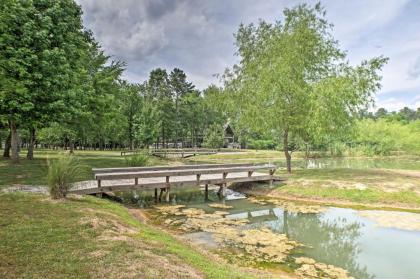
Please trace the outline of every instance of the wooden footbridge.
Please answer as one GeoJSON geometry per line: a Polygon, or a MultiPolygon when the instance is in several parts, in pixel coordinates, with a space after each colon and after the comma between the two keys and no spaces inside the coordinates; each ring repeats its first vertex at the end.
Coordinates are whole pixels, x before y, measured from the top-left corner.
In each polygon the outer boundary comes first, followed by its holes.
{"type": "Polygon", "coordinates": [[[186,158],[199,155],[207,155],[216,154],[218,150],[212,149],[204,149],[200,148],[198,149],[155,149],[150,151],[150,154],[154,156],[166,158],[171,157],[175,157],[186,158]]]}
{"type": "Polygon", "coordinates": [[[121,152],[121,156],[132,155],[148,152],[148,154],[154,156],[164,158],[186,158],[195,156],[200,155],[208,155],[217,154],[217,150],[215,149],[193,148],[184,148],[182,149],[152,149],[148,151],[139,149],[137,150],[122,150],[121,152]]]}
{"type": "Polygon", "coordinates": [[[165,192],[165,201],[169,201],[170,188],[205,185],[206,196],[208,192],[208,185],[220,185],[219,192],[221,196],[225,196],[226,192],[227,183],[249,182],[264,181],[271,183],[282,179],[274,174],[277,168],[275,165],[269,164],[256,165],[250,164],[202,164],[200,165],[166,166],[144,167],[110,168],[93,169],[94,176],[95,180],[86,181],[75,183],[69,193],[80,194],[99,194],[107,192],[154,189],[156,199],[160,188],[159,200],[165,192]]]}

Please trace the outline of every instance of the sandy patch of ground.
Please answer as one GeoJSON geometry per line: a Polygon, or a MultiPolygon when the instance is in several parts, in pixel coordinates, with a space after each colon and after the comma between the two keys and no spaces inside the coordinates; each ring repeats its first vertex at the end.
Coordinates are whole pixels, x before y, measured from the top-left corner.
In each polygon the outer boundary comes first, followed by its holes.
{"type": "MultiPolygon", "coordinates": [[[[151,242],[145,243],[139,240],[136,236],[139,232],[139,230],[121,223],[109,218],[113,214],[108,214],[107,218],[101,218],[100,214],[104,212],[98,211],[95,216],[84,217],[80,219],[80,223],[92,227],[95,231],[101,233],[97,238],[100,248],[88,255],[100,261],[106,262],[106,256],[110,254],[113,248],[113,242],[127,242],[129,247],[134,248],[128,251],[124,261],[111,265],[105,263],[97,264],[98,268],[94,268],[92,275],[97,278],[204,278],[203,274],[184,262],[179,258],[172,254],[167,254],[161,255],[154,251],[156,243],[151,242]]],[[[133,210],[138,217],[138,210],[133,210]]]]}
{"type": "Polygon", "coordinates": [[[13,192],[17,192],[34,193],[45,194],[49,194],[48,188],[47,186],[37,185],[26,185],[16,184],[14,185],[3,189],[0,191],[8,193],[13,192]]]}
{"type": "Polygon", "coordinates": [[[223,209],[230,209],[234,207],[232,206],[227,205],[223,204],[220,204],[215,203],[211,204],[208,204],[209,207],[223,209]]]}

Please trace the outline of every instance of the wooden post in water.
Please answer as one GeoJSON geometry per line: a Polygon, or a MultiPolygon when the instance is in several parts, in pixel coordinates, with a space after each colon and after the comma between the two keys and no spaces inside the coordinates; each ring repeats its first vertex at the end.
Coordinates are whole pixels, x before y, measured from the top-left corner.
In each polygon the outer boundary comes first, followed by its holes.
{"type": "Polygon", "coordinates": [[[166,187],[166,191],[165,195],[166,193],[165,197],[165,201],[168,202],[170,201],[170,194],[169,196],[170,192],[170,187],[168,187],[167,189],[166,187]]]}
{"type": "Polygon", "coordinates": [[[205,184],[205,201],[208,201],[208,184],[205,184]]]}
{"type": "Polygon", "coordinates": [[[167,184],[166,190],[165,201],[168,202],[170,201],[170,197],[169,194],[170,190],[169,183],[169,178],[171,177],[167,176],[166,177],[166,186],[167,184]]]}
{"type": "Polygon", "coordinates": [[[227,188],[226,184],[227,185],[226,183],[222,183],[221,185],[220,183],[220,187],[218,192],[219,196],[223,198],[226,197],[226,186],[227,188]]]}
{"type": "MultiPolygon", "coordinates": [[[[273,180],[274,179],[270,179],[269,182],[269,183],[270,188],[273,184],[273,180]]],[[[272,177],[274,173],[274,171],[272,170],[270,170],[269,173],[271,177],[272,178],[272,177]]]]}
{"type": "Polygon", "coordinates": [[[162,197],[164,190],[165,192],[165,188],[161,188],[160,190],[159,199],[159,203],[162,199],[162,197]]]}
{"type": "Polygon", "coordinates": [[[158,200],[158,195],[157,190],[159,189],[155,188],[154,191],[154,198],[156,203],[158,200]]]}

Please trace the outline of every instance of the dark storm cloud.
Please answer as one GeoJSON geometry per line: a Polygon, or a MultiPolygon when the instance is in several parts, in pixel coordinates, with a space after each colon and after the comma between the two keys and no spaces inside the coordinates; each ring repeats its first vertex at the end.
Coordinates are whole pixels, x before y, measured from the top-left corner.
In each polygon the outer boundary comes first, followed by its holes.
{"type": "MultiPolygon", "coordinates": [[[[269,22],[282,19],[282,12],[285,7],[291,7],[303,2],[315,3],[319,0],[165,0],[76,0],[83,6],[85,26],[93,31],[96,39],[108,54],[127,63],[127,69],[124,74],[125,78],[133,82],[143,82],[153,68],[162,67],[170,71],[174,66],[183,69],[190,80],[200,89],[218,81],[213,75],[223,73],[226,67],[231,67],[236,61],[233,35],[241,22],[246,24],[263,19],[269,22]]],[[[357,64],[363,59],[385,54],[391,60],[383,69],[383,87],[380,94],[386,94],[378,100],[378,105],[391,109],[418,102],[418,99],[408,102],[406,97],[412,97],[409,92],[420,92],[420,64],[417,59],[420,48],[420,37],[418,33],[420,4],[413,0],[352,0],[322,0],[327,10],[327,18],[335,24],[334,35],[340,42],[343,48],[348,50],[350,63],[357,64]]]]}
{"type": "Polygon", "coordinates": [[[235,61],[233,40],[233,35],[242,21],[248,22],[255,21],[259,18],[267,18],[267,14],[280,16],[284,5],[277,1],[264,1],[256,8],[252,1],[204,1],[182,0],[178,1],[162,0],[146,0],[142,1],[130,0],[119,1],[105,0],[79,0],[84,12],[84,18],[85,26],[93,31],[96,37],[108,54],[127,63],[126,78],[132,81],[140,82],[145,79],[152,68],[163,67],[169,70],[175,67],[185,70],[190,78],[198,87],[202,88],[215,81],[214,74],[221,73],[235,61]]]}

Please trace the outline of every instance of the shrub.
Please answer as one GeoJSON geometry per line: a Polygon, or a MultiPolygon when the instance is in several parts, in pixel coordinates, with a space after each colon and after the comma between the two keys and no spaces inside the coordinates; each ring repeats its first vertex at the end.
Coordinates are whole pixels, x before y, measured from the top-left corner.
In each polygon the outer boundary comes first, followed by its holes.
{"type": "Polygon", "coordinates": [[[133,155],[125,157],[125,162],[127,166],[132,167],[138,167],[145,166],[147,163],[149,159],[148,155],[144,154],[137,154],[133,155]]]}
{"type": "Polygon", "coordinates": [[[206,130],[204,140],[203,146],[207,148],[215,148],[215,149],[223,147],[224,143],[224,136],[223,129],[218,125],[217,124],[213,124],[206,130]]]}
{"type": "Polygon", "coordinates": [[[334,157],[341,157],[343,156],[345,152],[348,148],[345,143],[337,142],[335,143],[333,143],[330,147],[330,155],[334,157]]]}
{"type": "Polygon", "coordinates": [[[71,184],[83,173],[83,169],[76,158],[70,155],[61,154],[57,159],[52,161],[48,161],[48,169],[47,180],[51,197],[55,199],[64,198],[66,197],[67,191],[71,188],[71,184]]]}
{"type": "Polygon", "coordinates": [[[274,150],[276,147],[276,142],[272,140],[264,140],[261,139],[257,140],[250,140],[247,147],[251,149],[264,150],[274,150]]]}

